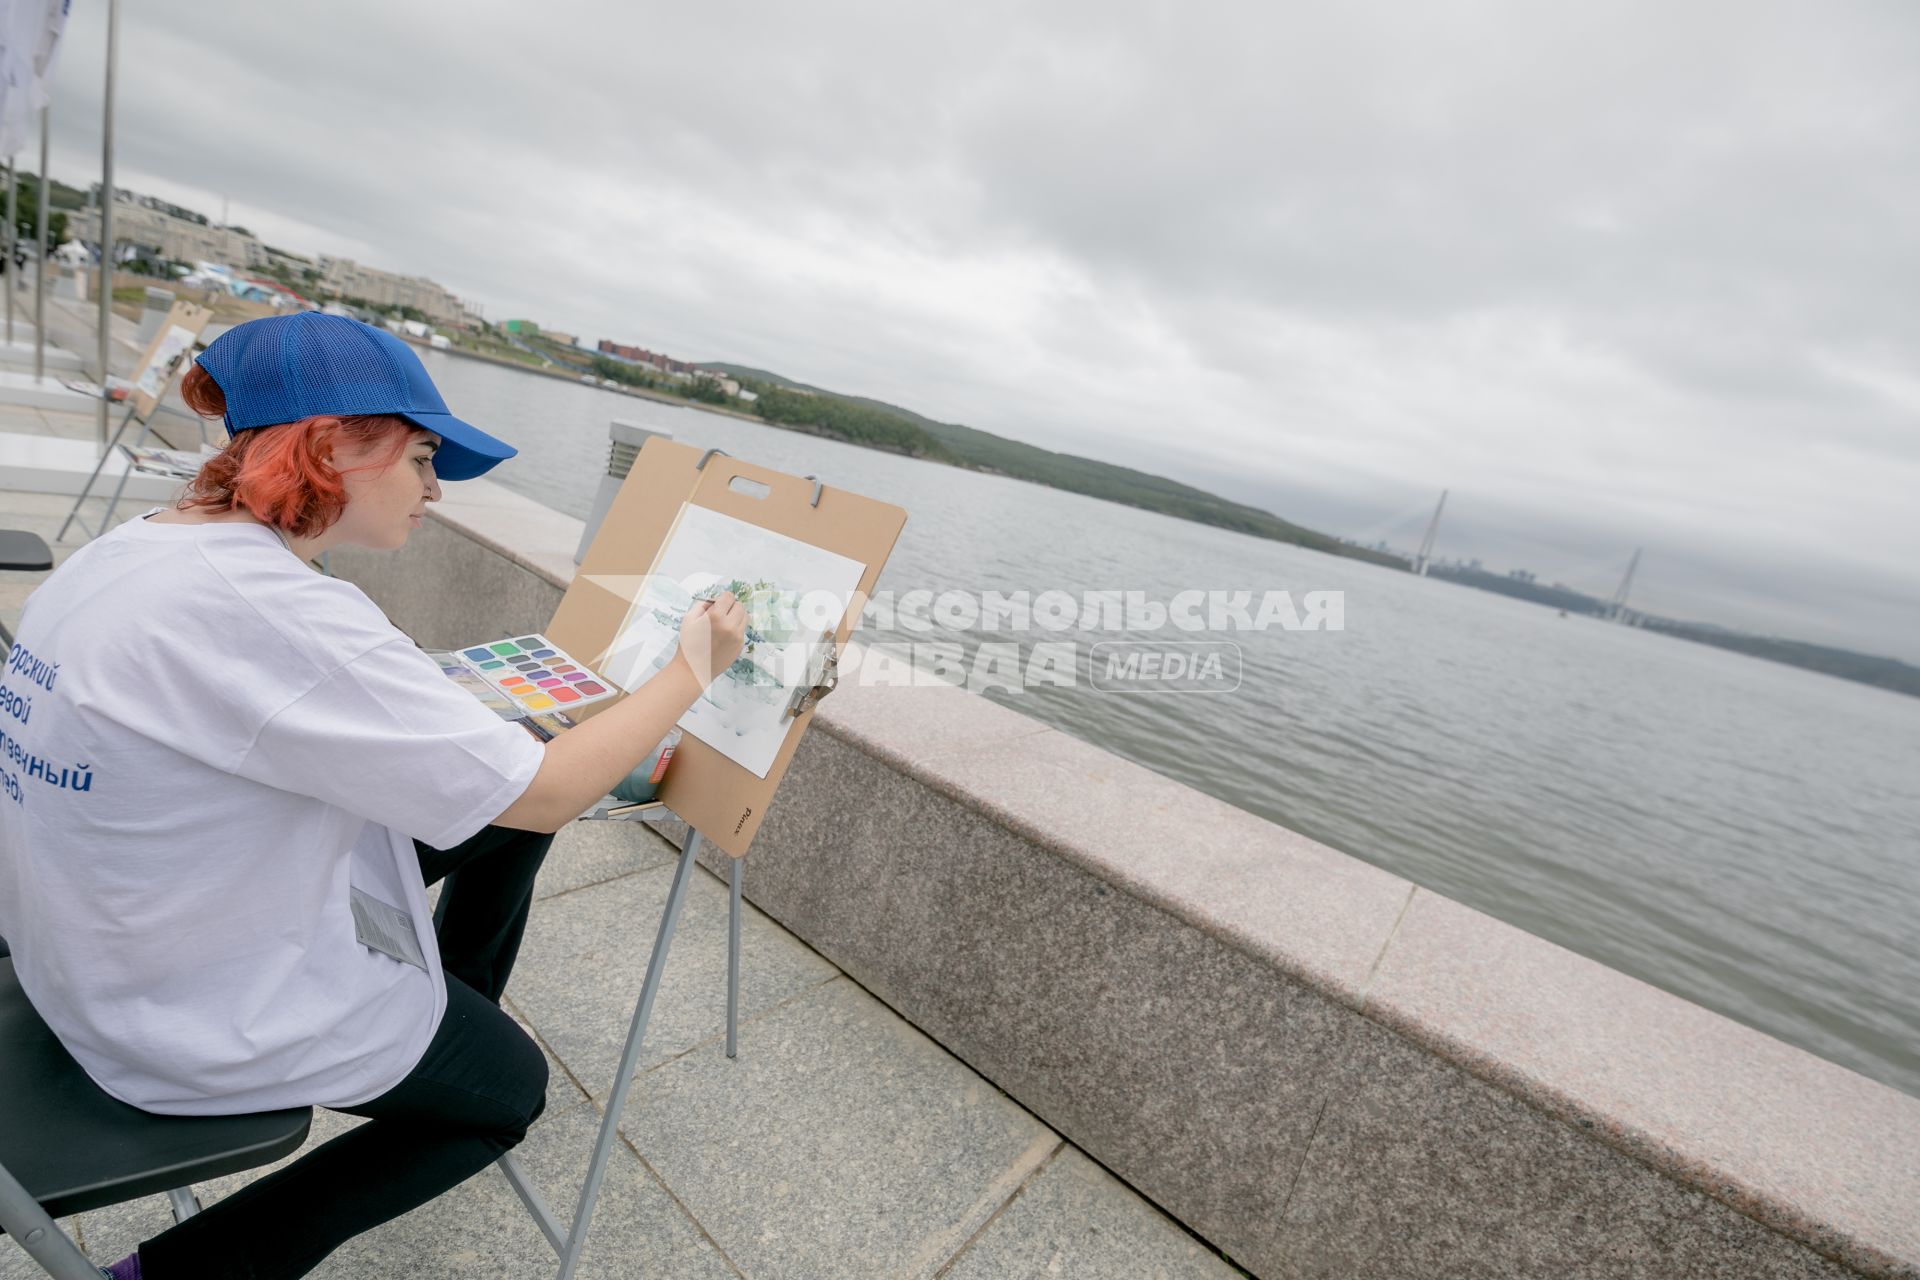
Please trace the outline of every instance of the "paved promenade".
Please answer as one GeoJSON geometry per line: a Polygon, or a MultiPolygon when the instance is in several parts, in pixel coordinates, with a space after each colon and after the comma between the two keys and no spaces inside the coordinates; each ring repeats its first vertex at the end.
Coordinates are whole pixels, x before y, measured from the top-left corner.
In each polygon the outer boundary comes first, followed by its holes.
{"type": "MultiPolygon", "coordinates": [[[[1220,1278],[1244,1274],[750,904],[744,908],[739,1057],[723,1054],[728,890],[712,873],[695,868],[637,1077],[579,1275],[677,1280],[855,1280],[862,1277],[950,1277],[954,1280],[1220,1278]]],[[[544,1047],[552,1068],[547,1110],[519,1154],[562,1220],[569,1219],[678,854],[663,838],[634,823],[576,823],[558,837],[506,1003],[544,1047]]],[[[314,1274],[338,1280],[543,1276],[555,1267],[552,1252],[500,1174],[490,1169],[447,1196],[349,1244],[314,1274]]],[[[113,1261],[171,1222],[163,1196],[77,1216],[63,1224],[96,1261],[113,1261]]],[[[72,499],[0,491],[0,526],[30,529],[51,540],[72,499]]],[[[91,417],[0,407],[0,429],[88,436],[91,417]]],[[[39,575],[0,572],[0,616],[11,624],[39,575]]],[[[16,1244],[0,1241],[0,1280],[22,1280],[39,1274],[16,1244]]],[[[358,1120],[318,1111],[312,1142],[324,1141],[358,1120]]],[[[255,1174],[197,1188],[209,1204],[255,1174]]]]}

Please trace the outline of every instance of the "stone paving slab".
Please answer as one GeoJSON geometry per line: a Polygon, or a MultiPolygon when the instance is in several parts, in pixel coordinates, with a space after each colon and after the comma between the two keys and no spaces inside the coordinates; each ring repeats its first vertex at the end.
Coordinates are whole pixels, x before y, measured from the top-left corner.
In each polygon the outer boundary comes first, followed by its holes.
{"type": "MultiPolygon", "coordinates": [[[[536,902],[509,991],[515,1005],[597,1097],[610,1091],[673,874],[673,866],[664,863],[646,870],[536,902]]],[[[694,867],[639,1065],[644,1070],[725,1032],[728,887],[702,868],[694,867]]],[[[833,966],[750,905],[743,905],[740,1022],[836,975],[833,966]]]]}
{"type": "Polygon", "coordinates": [[[1066,1145],[988,1224],[939,1275],[941,1280],[1014,1280],[1026,1277],[1074,1280],[1230,1280],[1246,1274],[1222,1259],[1216,1250],[1184,1230],[1077,1149],[1066,1145]]]}
{"type": "Polygon", "coordinates": [[[81,377],[82,361],[78,354],[50,344],[42,354],[37,352],[32,342],[16,340],[13,344],[0,343],[0,368],[30,373],[44,358],[44,370],[48,375],[60,377],[81,377]]]}
{"type": "Polygon", "coordinates": [[[99,397],[82,394],[65,386],[63,377],[56,371],[51,370],[37,378],[30,369],[0,368],[0,398],[10,404],[61,411],[76,411],[94,406],[99,397]]]}
{"type": "MultiPolygon", "coordinates": [[[[45,410],[25,405],[16,405],[0,401],[0,432],[11,434],[38,434],[56,438],[89,439],[97,438],[97,421],[89,416],[83,421],[81,415],[63,412],[45,410]]],[[[7,496],[10,500],[17,495],[9,491],[7,496]]]]}
{"type": "Polygon", "coordinates": [[[622,1130],[746,1274],[759,1280],[857,1280],[861,1277],[930,1277],[1061,1143],[1056,1134],[852,982],[842,977],[741,1028],[739,1058],[727,1060],[721,1043],[708,1044],[643,1077],[628,1105],[622,1130]]]}
{"type": "Polygon", "coordinates": [[[539,875],[535,889],[536,900],[545,899],[663,865],[671,865],[677,858],[677,852],[638,822],[602,821],[575,821],[558,834],[539,875]]]}
{"type": "Polygon", "coordinates": [[[120,449],[112,450],[102,466],[99,450],[91,440],[62,439],[41,434],[0,433],[0,483],[16,489],[78,496],[84,492],[100,495],[108,506],[117,492],[121,498],[112,520],[121,521],[148,509],[177,499],[185,485],[180,479],[141,472],[120,449]]]}
{"type": "MultiPolygon", "coordinates": [[[[345,1245],[312,1274],[318,1280],[408,1280],[427,1277],[535,1277],[549,1275],[557,1266],[557,1257],[504,1178],[491,1168],[436,1200],[345,1245]]],[[[710,1239],[623,1144],[614,1149],[577,1276],[608,1280],[650,1276],[711,1280],[737,1280],[738,1275],[710,1239]]],[[[520,1162],[562,1222],[570,1219],[601,1115],[590,1104],[582,1103],[542,1117],[519,1150],[520,1162]]]]}

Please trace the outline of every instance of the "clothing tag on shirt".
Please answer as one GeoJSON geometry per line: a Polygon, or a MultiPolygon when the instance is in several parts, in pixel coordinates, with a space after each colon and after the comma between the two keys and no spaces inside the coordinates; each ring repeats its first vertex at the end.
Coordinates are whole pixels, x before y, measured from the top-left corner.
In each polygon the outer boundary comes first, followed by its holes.
{"type": "Polygon", "coordinates": [[[355,925],[357,939],[366,946],[401,961],[425,970],[427,965],[419,943],[413,921],[409,914],[374,897],[355,887],[350,890],[350,905],[355,925]]]}

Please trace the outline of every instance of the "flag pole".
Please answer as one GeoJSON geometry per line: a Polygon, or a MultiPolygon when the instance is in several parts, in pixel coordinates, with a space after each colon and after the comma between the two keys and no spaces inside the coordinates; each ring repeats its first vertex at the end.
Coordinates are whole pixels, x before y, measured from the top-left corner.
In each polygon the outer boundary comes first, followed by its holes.
{"type": "Polygon", "coordinates": [[[98,444],[103,457],[107,451],[109,435],[108,423],[109,413],[108,388],[114,261],[113,213],[114,207],[114,129],[119,0],[108,0],[107,41],[104,99],[102,180],[100,205],[101,213],[99,289],[99,322],[97,351],[101,392],[97,416],[98,444]]]}
{"type": "Polygon", "coordinates": [[[35,315],[35,369],[36,387],[45,376],[46,308],[46,260],[49,252],[48,237],[52,184],[49,174],[50,105],[40,109],[40,134],[39,191],[36,213],[35,315]]]}
{"type": "Polygon", "coordinates": [[[7,259],[4,265],[4,275],[6,287],[6,310],[5,333],[6,342],[10,347],[15,337],[15,294],[18,281],[18,264],[15,250],[17,241],[17,157],[9,156],[7,163],[6,226],[5,247],[7,259]]]}

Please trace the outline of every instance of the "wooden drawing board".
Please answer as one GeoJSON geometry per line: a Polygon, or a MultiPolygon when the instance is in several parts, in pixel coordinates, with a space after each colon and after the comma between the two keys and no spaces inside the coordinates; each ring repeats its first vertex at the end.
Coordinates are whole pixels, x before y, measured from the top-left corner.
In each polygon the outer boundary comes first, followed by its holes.
{"type": "Polygon", "coordinates": [[[189,301],[176,301],[160,324],[143,355],[132,378],[133,388],[130,394],[134,415],[142,424],[148,420],[176,377],[184,371],[193,354],[193,348],[212,315],[211,309],[189,301]],[[183,349],[168,339],[175,329],[184,330],[187,338],[183,349]],[[170,367],[156,368],[156,362],[161,360],[164,347],[171,357],[170,367]],[[151,370],[154,378],[143,389],[143,382],[151,370]]]}
{"type": "MultiPolygon", "coordinates": [[[[907,519],[902,508],[826,485],[813,506],[814,481],[716,453],[700,468],[704,450],[661,437],[646,440],[544,635],[591,665],[603,660],[628,612],[641,582],[658,561],[683,503],[703,507],[857,561],[865,566],[854,601],[831,635],[836,653],[844,645],[907,519]],[[734,479],[766,487],[764,497],[739,490],[734,479]]],[[[786,736],[765,779],[758,777],[689,733],[683,736],[658,798],[711,842],[733,857],[744,857],[814,712],[810,700],[786,736]]],[[[594,704],[578,713],[582,720],[615,704],[616,699],[594,704]]]]}

